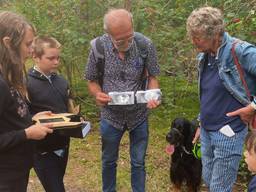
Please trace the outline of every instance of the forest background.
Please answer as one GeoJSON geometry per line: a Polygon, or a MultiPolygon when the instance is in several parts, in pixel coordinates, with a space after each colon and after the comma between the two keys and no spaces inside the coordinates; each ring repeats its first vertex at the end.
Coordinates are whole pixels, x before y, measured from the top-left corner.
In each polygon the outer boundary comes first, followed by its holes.
{"type": "MultiPolygon", "coordinates": [[[[256,0],[138,0],[53,0],[49,1],[41,0],[0,0],[0,9],[14,11],[24,15],[34,24],[39,35],[50,35],[58,39],[62,45],[61,64],[60,73],[68,79],[72,88],[76,102],[82,104],[82,112],[92,124],[92,129],[86,139],[72,139],[70,156],[65,179],[67,191],[74,192],[95,192],[101,190],[101,171],[99,123],[99,111],[93,99],[88,93],[85,80],[83,80],[84,70],[89,50],[89,43],[91,39],[104,33],[103,28],[103,15],[110,7],[125,7],[133,13],[135,31],[141,32],[153,40],[156,46],[161,70],[160,83],[163,94],[163,102],[159,108],[151,112],[150,121],[150,138],[146,161],[147,169],[147,191],[152,192],[172,191],[169,179],[169,164],[170,158],[165,152],[166,141],[165,136],[169,129],[170,123],[175,117],[182,116],[192,120],[197,116],[199,109],[197,83],[196,53],[188,39],[185,28],[186,20],[191,11],[198,7],[208,5],[220,8],[224,12],[227,32],[239,38],[254,43],[256,42],[256,0]]],[[[118,191],[122,192],[131,191],[130,184],[129,141],[126,133],[121,143],[118,173],[118,191]]],[[[244,161],[241,161],[238,180],[234,191],[245,191],[249,177],[244,161]]],[[[29,190],[38,192],[43,190],[32,170],[30,180],[29,190]]]]}

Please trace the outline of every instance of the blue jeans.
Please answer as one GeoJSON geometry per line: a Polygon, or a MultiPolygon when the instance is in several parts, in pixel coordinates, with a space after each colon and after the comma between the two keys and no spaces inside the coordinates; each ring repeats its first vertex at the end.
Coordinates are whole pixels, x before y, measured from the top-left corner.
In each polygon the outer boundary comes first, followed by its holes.
{"type": "Polygon", "coordinates": [[[246,128],[241,131],[237,133],[232,137],[228,137],[224,135],[218,131],[208,131],[202,128],[200,134],[201,142],[202,164],[203,165],[202,176],[204,181],[208,187],[210,192],[231,192],[234,182],[236,181],[239,164],[242,154],[244,141],[248,131],[246,128]]]}
{"type": "MultiPolygon", "coordinates": [[[[102,151],[102,168],[103,192],[116,192],[116,172],[118,156],[120,142],[125,130],[122,131],[117,129],[108,123],[106,120],[102,119],[101,122],[102,151]]],[[[146,176],[145,169],[145,158],[148,142],[148,123],[149,122],[145,121],[139,125],[131,131],[129,132],[130,146],[131,171],[131,183],[133,192],[145,192],[145,180],[146,176]]]]}

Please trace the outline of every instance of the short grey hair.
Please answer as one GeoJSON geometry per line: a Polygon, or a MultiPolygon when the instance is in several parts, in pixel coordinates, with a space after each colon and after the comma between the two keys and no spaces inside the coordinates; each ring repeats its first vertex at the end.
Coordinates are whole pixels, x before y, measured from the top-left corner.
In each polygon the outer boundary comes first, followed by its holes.
{"type": "Polygon", "coordinates": [[[223,15],[220,9],[212,7],[200,7],[202,8],[195,9],[190,15],[187,20],[186,26],[187,32],[190,38],[198,34],[202,35],[205,38],[212,38],[217,35],[221,35],[224,33],[225,27],[223,15]]]}
{"type": "Polygon", "coordinates": [[[133,22],[133,17],[132,13],[128,11],[125,9],[115,9],[113,8],[109,10],[108,11],[104,16],[103,21],[103,25],[105,32],[109,33],[110,32],[110,28],[108,27],[110,27],[109,18],[112,14],[113,12],[120,11],[124,11],[124,13],[128,13],[126,14],[130,17],[132,24],[133,22]]]}

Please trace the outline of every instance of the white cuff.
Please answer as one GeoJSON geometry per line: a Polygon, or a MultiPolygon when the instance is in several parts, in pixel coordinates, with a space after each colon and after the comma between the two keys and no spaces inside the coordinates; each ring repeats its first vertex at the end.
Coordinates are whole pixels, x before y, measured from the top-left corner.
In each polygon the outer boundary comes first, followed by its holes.
{"type": "Polygon", "coordinates": [[[251,107],[255,110],[256,110],[256,104],[253,100],[250,104],[251,107]]]}

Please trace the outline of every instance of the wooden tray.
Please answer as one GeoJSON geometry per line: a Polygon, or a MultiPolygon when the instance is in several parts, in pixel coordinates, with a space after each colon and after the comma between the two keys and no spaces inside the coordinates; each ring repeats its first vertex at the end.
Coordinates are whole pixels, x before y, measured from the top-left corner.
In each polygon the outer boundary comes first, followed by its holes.
{"type": "Polygon", "coordinates": [[[31,119],[37,123],[42,123],[40,124],[49,123],[53,125],[52,129],[70,129],[80,127],[82,124],[81,120],[80,122],[80,117],[71,113],[59,113],[61,114],[45,115],[37,115],[35,118],[31,119]]]}

